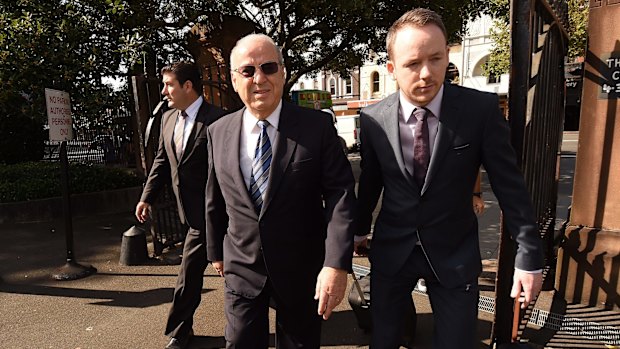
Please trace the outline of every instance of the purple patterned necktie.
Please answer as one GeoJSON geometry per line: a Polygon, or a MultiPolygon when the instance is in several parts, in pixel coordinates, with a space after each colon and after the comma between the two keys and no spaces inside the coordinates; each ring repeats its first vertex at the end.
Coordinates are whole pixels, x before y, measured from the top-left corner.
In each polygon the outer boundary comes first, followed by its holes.
{"type": "Polygon", "coordinates": [[[413,173],[415,181],[420,189],[423,187],[430,160],[429,131],[428,129],[427,118],[428,113],[426,108],[417,108],[413,111],[413,115],[417,120],[414,132],[414,145],[413,168],[413,173]]]}

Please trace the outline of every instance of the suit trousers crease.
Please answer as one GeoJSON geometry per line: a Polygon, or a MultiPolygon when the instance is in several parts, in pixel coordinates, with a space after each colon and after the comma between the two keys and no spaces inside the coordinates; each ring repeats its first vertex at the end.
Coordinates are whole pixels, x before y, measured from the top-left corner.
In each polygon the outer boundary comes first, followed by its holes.
{"type": "Polygon", "coordinates": [[[189,228],[184,242],[183,251],[183,257],[178,275],[172,302],[168,317],[166,328],[166,335],[176,338],[184,337],[189,333],[193,325],[193,317],[196,310],[200,303],[202,293],[204,273],[207,266],[205,239],[204,231],[189,228]]]}
{"type": "Polygon", "coordinates": [[[416,245],[402,269],[393,276],[389,276],[377,270],[372,270],[371,287],[372,302],[371,313],[373,324],[373,330],[370,348],[375,349],[390,349],[399,348],[403,327],[402,321],[405,309],[409,306],[409,298],[419,278],[425,278],[434,321],[433,342],[433,349],[467,349],[476,347],[477,332],[477,310],[479,290],[476,280],[454,288],[446,288],[439,283],[433,273],[420,246],[416,245]]]}
{"type": "Polygon", "coordinates": [[[226,349],[267,349],[269,344],[269,306],[273,306],[276,312],[276,322],[275,347],[279,349],[292,349],[299,348],[316,349],[320,348],[321,319],[316,313],[316,307],[308,307],[308,309],[287,311],[286,306],[280,302],[268,279],[264,289],[256,298],[249,298],[235,292],[227,286],[225,290],[225,305],[227,322],[225,331],[226,349]]]}

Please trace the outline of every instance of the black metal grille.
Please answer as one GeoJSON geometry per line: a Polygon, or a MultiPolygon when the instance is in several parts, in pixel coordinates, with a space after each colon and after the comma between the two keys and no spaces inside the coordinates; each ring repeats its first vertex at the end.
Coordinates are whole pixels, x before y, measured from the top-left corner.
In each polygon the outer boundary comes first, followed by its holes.
{"type": "MultiPolygon", "coordinates": [[[[135,152],[131,141],[133,133],[129,123],[131,119],[131,113],[124,106],[113,111],[109,111],[101,119],[105,120],[105,124],[100,126],[82,127],[74,129],[74,139],[67,141],[67,149],[69,161],[110,165],[117,165],[127,167],[135,167],[135,152]]],[[[45,148],[43,161],[59,161],[59,149],[61,141],[45,141],[45,148]]]]}
{"type": "MultiPolygon", "coordinates": [[[[565,1],[524,0],[512,0],[512,32],[511,65],[509,96],[509,119],[511,127],[511,140],[517,154],[533,203],[540,233],[546,244],[546,258],[548,266],[554,262],[553,239],[555,224],[559,162],[559,150],[561,145],[564,116],[564,95],[565,91],[564,62],[568,44],[568,37],[565,30],[567,22],[567,5],[565,1]]],[[[510,343],[513,302],[510,296],[515,253],[515,245],[502,223],[496,291],[496,311],[492,335],[497,344],[510,343]]],[[[533,307],[532,303],[525,316],[529,316],[533,307]]]]}

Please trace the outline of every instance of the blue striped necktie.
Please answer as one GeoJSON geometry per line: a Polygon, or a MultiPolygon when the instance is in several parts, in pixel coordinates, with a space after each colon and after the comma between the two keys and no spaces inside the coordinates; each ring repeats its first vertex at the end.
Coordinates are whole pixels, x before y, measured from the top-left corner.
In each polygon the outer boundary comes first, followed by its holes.
{"type": "Polygon", "coordinates": [[[265,192],[267,188],[269,176],[269,170],[272,158],[272,152],[271,143],[267,131],[267,127],[269,126],[269,122],[265,120],[260,120],[256,123],[261,130],[258,140],[252,167],[249,192],[255,207],[257,213],[260,213],[262,208],[265,192]]]}

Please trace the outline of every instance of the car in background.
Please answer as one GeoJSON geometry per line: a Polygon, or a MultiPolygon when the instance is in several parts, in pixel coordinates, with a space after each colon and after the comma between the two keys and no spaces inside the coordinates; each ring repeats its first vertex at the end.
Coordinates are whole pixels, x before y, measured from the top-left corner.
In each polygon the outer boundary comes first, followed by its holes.
{"type": "Polygon", "coordinates": [[[347,149],[351,151],[358,151],[360,147],[359,133],[360,129],[360,125],[359,114],[355,114],[353,115],[341,115],[336,117],[336,127],[338,131],[338,135],[345,141],[347,149]]]}

